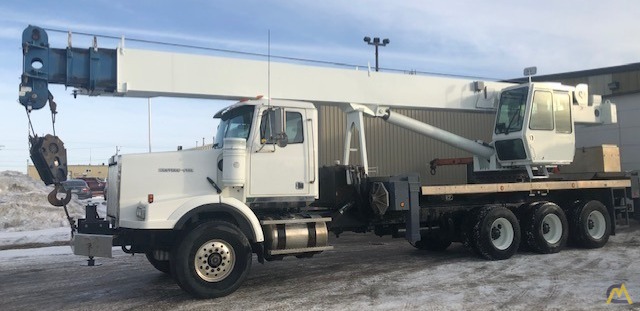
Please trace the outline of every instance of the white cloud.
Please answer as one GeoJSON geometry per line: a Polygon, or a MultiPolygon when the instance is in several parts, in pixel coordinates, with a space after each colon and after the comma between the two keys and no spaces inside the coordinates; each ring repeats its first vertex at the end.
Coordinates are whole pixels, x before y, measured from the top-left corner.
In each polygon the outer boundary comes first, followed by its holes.
{"type": "MultiPolygon", "coordinates": [[[[329,0],[312,2],[278,1],[275,9],[285,9],[299,14],[296,20],[319,16],[338,25],[344,25],[344,30],[357,38],[362,34],[391,36],[392,44],[383,51],[387,66],[411,69],[456,72],[505,78],[518,76],[523,66],[538,65],[540,74],[551,73],[635,62],[640,50],[640,43],[629,36],[640,31],[640,23],[636,23],[636,14],[640,9],[640,1],[587,2],[577,1],[496,2],[458,1],[374,1],[356,0],[352,1],[329,0]]],[[[94,32],[118,36],[123,35],[147,39],[262,52],[266,52],[266,40],[255,41],[255,32],[243,37],[222,36],[214,38],[205,35],[146,28],[98,21],[89,24],[62,17],[42,19],[41,26],[83,32],[94,32]]],[[[357,45],[322,44],[316,40],[305,42],[290,42],[286,38],[272,42],[272,53],[308,58],[320,58],[364,65],[371,56],[361,43],[357,45]]],[[[0,13],[0,20],[26,24],[33,21],[33,16],[27,13],[4,10],[0,13]]],[[[321,37],[320,41],[336,34],[322,33],[310,33],[311,37],[321,37]]],[[[295,30],[303,33],[308,31],[303,25],[290,25],[295,30]]],[[[0,37],[15,35],[15,30],[2,30],[0,37]]],[[[131,9],[121,5],[118,10],[125,13],[131,9]]],[[[276,20],[279,12],[269,12],[276,20]]],[[[286,24],[286,21],[275,21],[274,24],[286,24]]],[[[327,25],[327,32],[335,25],[327,25]]]]}
{"type": "Polygon", "coordinates": [[[411,41],[411,47],[423,49],[425,54],[404,50],[403,54],[413,61],[428,65],[439,61],[447,65],[457,63],[465,67],[482,69],[501,73],[520,72],[520,68],[530,65],[539,65],[541,74],[623,64],[636,61],[640,51],[640,44],[632,35],[640,31],[640,25],[637,21],[637,14],[640,10],[640,2],[634,1],[585,2],[579,1],[494,2],[462,1],[370,1],[358,0],[346,2],[334,0],[306,4],[319,14],[331,14],[352,19],[359,29],[371,29],[393,35],[391,44],[384,54],[394,56],[391,45],[411,41]]]}

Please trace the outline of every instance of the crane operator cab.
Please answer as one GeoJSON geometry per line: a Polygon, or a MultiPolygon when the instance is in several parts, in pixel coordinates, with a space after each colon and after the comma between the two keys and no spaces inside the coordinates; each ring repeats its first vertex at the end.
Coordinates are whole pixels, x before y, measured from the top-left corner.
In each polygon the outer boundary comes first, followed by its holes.
{"type": "Polygon", "coordinates": [[[588,85],[580,84],[575,87],[563,85],[559,83],[541,83],[535,82],[506,88],[501,92],[493,135],[493,143],[500,167],[505,168],[525,167],[531,178],[548,176],[547,166],[566,165],[573,161],[575,150],[575,124],[605,124],[616,123],[616,106],[608,101],[603,102],[600,95],[588,95],[588,85]]]}

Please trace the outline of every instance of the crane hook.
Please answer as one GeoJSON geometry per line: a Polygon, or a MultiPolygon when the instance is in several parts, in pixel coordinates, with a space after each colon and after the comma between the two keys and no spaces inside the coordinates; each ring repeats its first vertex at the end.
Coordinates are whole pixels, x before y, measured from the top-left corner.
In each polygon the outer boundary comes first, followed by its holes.
{"type": "Polygon", "coordinates": [[[48,202],[54,206],[58,206],[59,207],[64,206],[70,202],[72,197],[71,192],[71,190],[65,190],[62,184],[58,183],[52,191],[48,194],[47,199],[48,197],[48,202]],[[57,194],[59,193],[63,193],[66,195],[62,198],[58,198],[57,194]]]}

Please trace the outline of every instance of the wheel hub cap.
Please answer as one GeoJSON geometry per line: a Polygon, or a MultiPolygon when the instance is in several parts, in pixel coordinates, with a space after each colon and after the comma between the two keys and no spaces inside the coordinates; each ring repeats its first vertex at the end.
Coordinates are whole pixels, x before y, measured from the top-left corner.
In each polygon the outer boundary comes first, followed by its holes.
{"type": "Polygon", "coordinates": [[[498,228],[492,228],[491,235],[492,239],[495,240],[499,238],[500,238],[500,229],[498,228]]]}
{"type": "Polygon", "coordinates": [[[544,223],[542,227],[543,233],[544,234],[546,234],[550,232],[550,227],[548,223],[544,223]]]}
{"type": "Polygon", "coordinates": [[[208,263],[211,267],[216,268],[222,263],[222,256],[218,253],[214,253],[207,257],[208,258],[207,261],[208,263]]]}

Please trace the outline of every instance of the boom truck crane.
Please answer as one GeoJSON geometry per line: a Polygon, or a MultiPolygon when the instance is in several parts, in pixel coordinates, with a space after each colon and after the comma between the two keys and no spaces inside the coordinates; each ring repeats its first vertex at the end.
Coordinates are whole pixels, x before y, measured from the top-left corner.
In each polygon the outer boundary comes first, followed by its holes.
{"type": "MultiPolygon", "coordinates": [[[[415,248],[442,252],[453,242],[462,242],[480,256],[490,260],[509,259],[522,244],[541,254],[561,252],[570,236],[578,245],[589,248],[602,247],[615,231],[614,213],[617,206],[627,204],[631,182],[621,174],[604,179],[562,179],[548,172],[551,168],[573,162],[575,125],[616,122],[615,105],[588,93],[587,85],[567,86],[556,83],[527,83],[519,85],[489,81],[339,69],[231,58],[131,49],[124,47],[124,38],[117,49],[98,48],[97,43],[87,49],[70,46],[60,49],[50,47],[46,30],[32,25],[23,31],[24,63],[19,100],[28,112],[43,108],[48,102],[55,113],[55,103],[47,84],[61,84],[75,88],[74,93],[92,96],[137,97],[161,96],[241,100],[214,115],[220,119],[213,149],[117,155],[110,158],[106,215],[98,215],[94,206],[88,205],[86,218],[72,225],[74,254],[90,257],[111,257],[112,246],[121,246],[126,253],[142,253],[156,269],[172,275],[180,287],[197,297],[220,297],[234,292],[246,278],[255,253],[260,263],[289,256],[309,257],[330,249],[328,234],[350,231],[405,237],[415,248]],[[474,154],[474,171],[491,174],[493,182],[434,186],[422,186],[417,174],[382,177],[369,177],[363,116],[378,117],[394,125],[431,137],[474,154]],[[497,110],[492,143],[471,140],[393,112],[401,107],[464,110],[497,110]],[[348,116],[342,165],[318,167],[318,115],[315,105],[339,105],[348,116]],[[356,132],[362,165],[350,165],[350,143],[356,132]],[[254,98],[270,91],[272,98],[254,98]],[[514,173],[524,173],[524,177],[514,180],[514,173]],[[274,76],[268,81],[268,67],[274,76]]],[[[66,150],[57,135],[36,136],[31,137],[31,157],[45,184],[58,184],[66,178],[66,150]]],[[[63,206],[68,198],[59,198],[57,186],[49,197],[51,204],[63,206]]]]}

